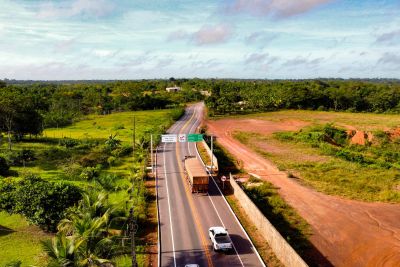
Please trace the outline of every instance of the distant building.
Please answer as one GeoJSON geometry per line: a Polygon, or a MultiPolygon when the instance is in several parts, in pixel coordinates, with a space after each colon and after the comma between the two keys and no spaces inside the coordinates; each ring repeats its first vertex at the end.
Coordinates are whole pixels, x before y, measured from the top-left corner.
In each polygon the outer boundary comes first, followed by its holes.
{"type": "Polygon", "coordinates": [[[205,91],[207,90],[204,90],[200,91],[201,94],[205,96],[211,96],[211,92],[205,91]]]}
{"type": "Polygon", "coordinates": [[[175,87],[168,87],[167,86],[166,91],[171,92],[177,92],[181,90],[181,87],[173,86],[175,87]]]}

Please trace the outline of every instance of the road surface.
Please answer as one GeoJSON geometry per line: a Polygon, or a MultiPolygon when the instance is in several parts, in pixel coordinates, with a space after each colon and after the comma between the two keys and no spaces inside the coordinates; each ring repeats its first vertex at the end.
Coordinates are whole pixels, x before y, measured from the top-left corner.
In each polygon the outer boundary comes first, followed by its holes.
{"type": "MultiPolygon", "coordinates": [[[[233,214],[224,198],[219,191],[216,184],[210,179],[209,194],[192,194],[188,188],[188,183],[184,176],[182,159],[187,155],[194,155],[198,157],[196,150],[195,143],[161,143],[157,149],[157,185],[160,231],[160,257],[159,262],[161,266],[183,266],[190,263],[195,263],[201,266],[229,267],[242,266],[264,266],[248,237],[233,214]],[[212,226],[223,226],[227,228],[234,245],[234,250],[228,254],[214,252],[208,236],[208,229],[212,226]]],[[[203,104],[196,104],[187,108],[185,115],[170,128],[168,134],[183,134],[194,133],[199,125],[203,115],[203,104]]]]}

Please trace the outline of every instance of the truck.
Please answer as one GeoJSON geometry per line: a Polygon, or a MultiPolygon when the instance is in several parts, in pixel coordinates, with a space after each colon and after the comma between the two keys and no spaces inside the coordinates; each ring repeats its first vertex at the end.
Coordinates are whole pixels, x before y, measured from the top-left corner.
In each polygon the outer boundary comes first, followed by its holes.
{"type": "Polygon", "coordinates": [[[207,192],[208,190],[209,180],[209,176],[204,166],[200,161],[199,159],[194,156],[186,156],[184,160],[184,166],[186,177],[189,183],[191,190],[192,193],[203,192],[207,192]]]}

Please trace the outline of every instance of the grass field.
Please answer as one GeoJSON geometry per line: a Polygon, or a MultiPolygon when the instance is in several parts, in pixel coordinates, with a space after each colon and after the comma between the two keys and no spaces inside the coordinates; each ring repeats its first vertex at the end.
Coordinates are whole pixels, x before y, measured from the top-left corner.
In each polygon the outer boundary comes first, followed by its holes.
{"type": "Polygon", "coordinates": [[[43,266],[46,261],[46,257],[40,245],[40,240],[44,240],[51,237],[53,235],[42,232],[37,226],[29,225],[23,216],[19,215],[10,215],[5,212],[0,212],[0,266],[4,266],[14,260],[19,260],[23,262],[22,266],[36,265],[37,266],[43,266]]]}
{"type": "MultiPolygon", "coordinates": [[[[276,122],[283,121],[296,121],[300,120],[314,124],[320,124],[331,123],[333,122],[338,125],[349,126],[355,127],[359,130],[368,131],[382,129],[388,129],[400,126],[400,115],[392,114],[357,113],[343,112],[310,111],[306,110],[284,110],[272,112],[258,113],[225,117],[221,118],[232,118],[243,119],[247,118],[272,121],[276,122]]],[[[220,118],[216,117],[209,119],[217,120],[220,118]]]]}
{"type": "Polygon", "coordinates": [[[261,155],[275,163],[280,169],[288,172],[290,177],[298,177],[303,182],[322,192],[365,201],[400,202],[400,177],[398,165],[398,158],[399,146],[396,140],[381,142],[377,138],[369,146],[352,145],[348,142],[339,146],[322,141],[313,141],[316,135],[321,134],[315,128],[328,123],[333,123],[337,128],[362,130],[374,133],[380,133],[400,126],[400,115],[368,114],[360,114],[332,112],[297,111],[280,111],[276,112],[249,115],[236,117],[240,119],[248,119],[265,120],[282,124],[294,122],[308,122],[309,124],[300,131],[269,133],[252,132],[249,125],[249,131],[242,130],[234,132],[234,137],[242,143],[248,146],[261,155]]]}
{"type": "MultiPolygon", "coordinates": [[[[154,134],[154,141],[156,142],[160,134],[172,124],[175,111],[169,110],[156,110],[151,111],[125,112],[102,116],[92,115],[68,127],[55,129],[46,129],[42,137],[34,138],[13,144],[13,153],[28,149],[34,151],[36,159],[21,166],[11,166],[9,176],[18,179],[28,174],[35,174],[47,180],[64,180],[84,188],[91,188],[91,190],[102,190],[98,183],[91,179],[82,178],[81,172],[88,168],[94,170],[97,160],[101,159],[103,167],[97,170],[102,175],[115,175],[115,185],[118,189],[109,192],[110,202],[119,206],[125,206],[126,201],[129,197],[126,189],[130,186],[130,176],[135,172],[142,170],[147,162],[140,158],[134,159],[131,153],[112,156],[112,164],[109,157],[104,159],[103,147],[106,140],[111,134],[121,141],[121,147],[130,148],[133,142],[133,118],[136,118],[136,144],[139,149],[143,143],[148,142],[150,133],[154,134]],[[62,143],[71,140],[77,144],[70,147],[62,143]],[[82,166],[87,163],[89,167],[82,166]]],[[[28,266],[34,264],[41,266],[45,266],[45,260],[40,241],[46,238],[51,238],[51,234],[45,233],[35,226],[29,225],[25,219],[19,215],[10,215],[1,211],[0,216],[0,266],[15,260],[22,260],[22,266],[28,266]]],[[[142,267],[146,265],[148,253],[138,253],[138,260],[142,267]]],[[[119,266],[129,266],[130,257],[122,257],[118,259],[119,266]]],[[[0,154],[11,155],[7,150],[7,144],[3,142],[0,146],[0,154]]],[[[144,244],[138,246],[138,251],[147,251],[146,242],[141,242],[144,244]]],[[[137,157],[142,157],[140,153],[137,157]]]]}

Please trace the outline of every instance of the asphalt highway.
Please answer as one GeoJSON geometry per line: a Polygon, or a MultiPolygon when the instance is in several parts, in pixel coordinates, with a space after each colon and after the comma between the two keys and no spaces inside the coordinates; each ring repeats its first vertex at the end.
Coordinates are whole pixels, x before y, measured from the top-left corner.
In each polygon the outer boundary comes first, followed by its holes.
{"type": "MultiPolygon", "coordinates": [[[[197,264],[202,267],[207,266],[221,267],[226,266],[232,267],[239,266],[265,266],[262,262],[251,242],[219,190],[216,183],[210,178],[209,193],[191,193],[184,174],[183,165],[184,156],[191,155],[199,157],[194,143],[160,143],[157,149],[156,175],[157,179],[157,193],[159,216],[159,254],[159,266],[184,266],[188,264],[197,264]],[[226,253],[214,252],[208,236],[208,228],[214,226],[222,226],[227,228],[234,245],[233,251],[226,253]]],[[[182,134],[195,133],[203,116],[204,105],[201,103],[188,107],[184,115],[167,131],[171,134],[182,134]]]]}

